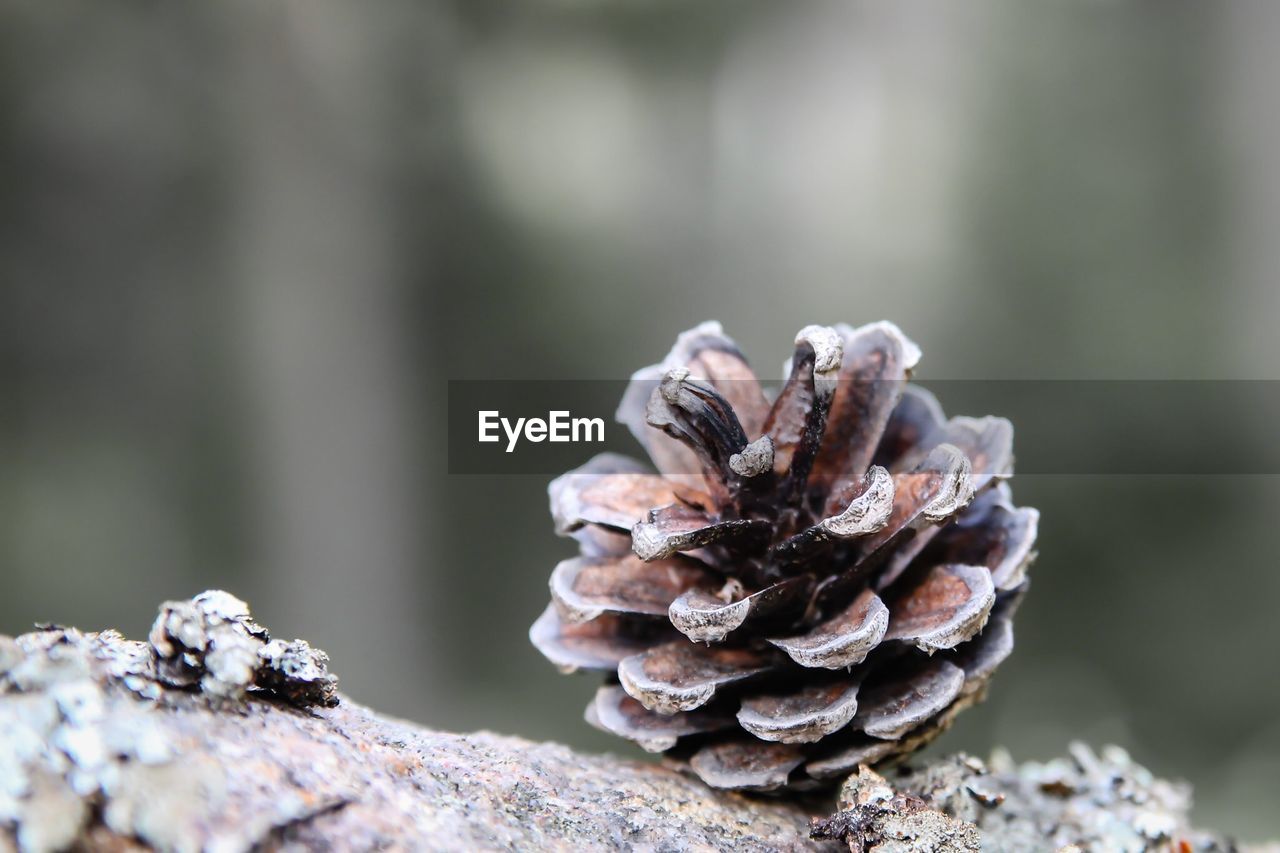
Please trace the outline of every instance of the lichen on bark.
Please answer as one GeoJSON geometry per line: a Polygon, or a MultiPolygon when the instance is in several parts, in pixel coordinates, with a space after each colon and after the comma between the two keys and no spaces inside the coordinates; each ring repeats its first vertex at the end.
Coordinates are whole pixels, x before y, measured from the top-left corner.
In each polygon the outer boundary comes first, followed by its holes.
{"type": "Polygon", "coordinates": [[[1082,850],[1121,851],[1226,851],[1235,849],[1225,838],[1192,828],[1188,816],[1191,803],[1189,785],[1157,779],[1119,747],[1107,747],[1096,753],[1082,743],[1071,744],[1069,757],[1017,765],[1001,750],[987,763],[963,753],[883,776],[863,766],[843,784],[839,797],[840,812],[813,825],[814,837],[844,839],[852,850],[885,853],[926,850],[942,853],[969,853],[973,851],[1082,850]]]}

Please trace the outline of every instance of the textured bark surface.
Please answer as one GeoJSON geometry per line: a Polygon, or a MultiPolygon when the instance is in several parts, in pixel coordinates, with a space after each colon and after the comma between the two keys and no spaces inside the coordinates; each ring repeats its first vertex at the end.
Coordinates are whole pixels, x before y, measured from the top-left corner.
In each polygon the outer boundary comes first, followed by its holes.
{"type": "Polygon", "coordinates": [[[810,849],[953,850],[1021,848],[1053,827],[1052,844],[1125,842],[1114,849],[1152,849],[1183,841],[1200,848],[1221,842],[1188,829],[1186,789],[1153,779],[1118,754],[1079,753],[1057,764],[987,767],[966,757],[947,759],[888,781],[865,770],[844,787],[839,816],[819,826],[829,839],[810,840],[812,815],[836,809],[813,800],[800,804],[717,792],[668,768],[576,753],[564,747],[483,733],[464,735],[440,733],[384,717],[333,693],[323,652],[270,640],[231,596],[209,593],[192,601],[165,604],[149,643],[129,642],[115,632],[89,633],[54,626],[14,639],[0,636],[0,851],[80,849],[248,850],[253,849],[623,849],[787,850],[810,849]]]}

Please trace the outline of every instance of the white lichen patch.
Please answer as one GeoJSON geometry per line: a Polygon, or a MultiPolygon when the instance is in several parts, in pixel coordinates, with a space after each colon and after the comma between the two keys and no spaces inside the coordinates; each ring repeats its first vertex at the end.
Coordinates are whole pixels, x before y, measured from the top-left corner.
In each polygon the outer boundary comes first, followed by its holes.
{"type": "Polygon", "coordinates": [[[254,622],[245,602],[223,591],[209,591],[183,602],[165,602],[150,633],[150,646],[155,659],[157,679],[169,687],[188,688],[197,684],[202,694],[217,702],[240,702],[251,690],[264,689],[298,705],[334,704],[337,679],[327,672],[328,656],[299,639],[289,643],[271,639],[266,629],[254,622]]]}
{"type": "MultiPolygon", "coordinates": [[[[190,811],[217,808],[222,773],[216,765],[178,759],[189,744],[177,741],[157,708],[223,708],[254,694],[270,695],[299,706],[336,704],[336,678],[327,672],[327,655],[302,641],[272,641],[266,630],[252,621],[246,604],[230,594],[214,591],[185,602],[168,602],[162,607],[147,644],[127,641],[117,632],[88,633],[54,626],[15,638],[0,637],[0,851],[14,843],[19,851],[51,851],[71,848],[94,820],[121,837],[138,839],[157,849],[192,849],[188,828],[201,819],[190,811]]],[[[247,849],[261,832],[306,812],[300,808],[273,811],[266,823],[240,839],[230,839],[225,849],[247,849]]]]}

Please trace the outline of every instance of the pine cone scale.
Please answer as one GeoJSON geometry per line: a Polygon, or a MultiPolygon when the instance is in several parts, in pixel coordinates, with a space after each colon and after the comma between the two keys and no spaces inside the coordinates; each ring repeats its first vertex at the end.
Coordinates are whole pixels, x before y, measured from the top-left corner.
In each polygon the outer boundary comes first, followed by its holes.
{"type": "Polygon", "coordinates": [[[787,743],[809,743],[818,741],[849,724],[856,714],[859,682],[845,677],[829,683],[808,685],[791,694],[775,695],[768,694],[744,699],[737,715],[738,723],[750,733],[763,740],[787,743]]]}
{"type": "Polygon", "coordinates": [[[864,702],[852,725],[873,737],[888,740],[896,740],[948,706],[959,694],[963,686],[965,675],[964,670],[947,660],[934,658],[914,669],[898,675],[892,680],[869,689],[864,697],[864,702]]]}
{"type": "Polygon", "coordinates": [[[938,565],[929,569],[920,581],[901,593],[889,606],[891,627],[884,638],[912,643],[927,652],[953,648],[970,639],[985,626],[989,612],[995,602],[995,590],[990,571],[982,566],[960,565],[938,565]]]}
{"type": "Polygon", "coordinates": [[[720,643],[744,630],[755,629],[765,624],[791,621],[790,617],[800,616],[808,603],[813,586],[812,577],[802,576],[782,581],[757,592],[726,600],[723,596],[700,590],[689,591],[673,601],[668,610],[668,616],[673,626],[692,641],[720,643]]]}
{"type": "MultiPolygon", "coordinates": [[[[836,325],[844,339],[844,354],[840,380],[832,405],[824,445],[810,480],[812,486],[823,494],[829,493],[834,484],[860,476],[872,462],[877,445],[902,394],[905,380],[920,358],[919,350],[893,324],[883,323],[854,329],[842,324],[836,325]]],[[[827,512],[835,512],[836,508],[828,505],[827,512]]]]}
{"type": "Polygon", "coordinates": [[[563,561],[553,571],[550,582],[551,596],[562,619],[569,623],[586,622],[606,612],[639,616],[660,617],[666,615],[673,601],[689,590],[701,587],[710,589],[717,585],[716,574],[692,561],[675,558],[646,563],[632,554],[616,558],[575,558],[563,561]]]}
{"type": "Polygon", "coordinates": [[[781,649],[797,664],[809,668],[841,669],[862,663],[870,652],[880,644],[888,628],[890,613],[884,602],[871,589],[864,589],[846,608],[827,620],[814,626],[808,633],[790,637],[767,639],[770,643],[781,649]]]}
{"type": "Polygon", "coordinates": [[[776,656],[765,650],[699,645],[683,640],[678,640],[623,659],[617,666],[617,676],[624,690],[649,710],[665,714],[694,710],[710,702],[719,689],[742,682],[769,671],[776,664],[776,656]]]}
{"type": "Polygon", "coordinates": [[[772,528],[768,521],[761,519],[731,519],[715,521],[699,511],[682,503],[660,507],[649,512],[646,521],[635,524],[631,529],[634,550],[642,559],[651,560],[670,556],[675,553],[693,551],[713,545],[723,546],[732,552],[753,551],[768,543],[772,528]]]}
{"type": "Polygon", "coordinates": [[[636,742],[649,752],[663,752],[675,746],[680,738],[715,732],[733,726],[735,721],[731,715],[706,709],[670,714],[660,714],[649,710],[618,686],[601,686],[587,710],[587,720],[597,727],[636,742]]]}
{"type": "Polygon", "coordinates": [[[678,499],[673,485],[656,476],[647,474],[582,472],[578,470],[553,481],[552,510],[558,533],[568,533],[585,524],[593,524],[628,532],[637,523],[645,519],[653,507],[668,504],[678,499]]]}
{"type": "Polygon", "coordinates": [[[567,674],[580,670],[599,671],[615,671],[623,660],[646,651],[657,644],[670,639],[675,632],[661,626],[641,626],[623,617],[607,613],[583,623],[567,623],[561,619],[554,604],[549,604],[530,630],[530,640],[545,657],[567,674]]]}
{"type": "Polygon", "coordinates": [[[773,790],[786,784],[792,772],[804,762],[805,754],[802,748],[796,745],[743,740],[730,740],[702,748],[690,758],[689,765],[698,776],[714,787],[762,791],[773,790]]]}

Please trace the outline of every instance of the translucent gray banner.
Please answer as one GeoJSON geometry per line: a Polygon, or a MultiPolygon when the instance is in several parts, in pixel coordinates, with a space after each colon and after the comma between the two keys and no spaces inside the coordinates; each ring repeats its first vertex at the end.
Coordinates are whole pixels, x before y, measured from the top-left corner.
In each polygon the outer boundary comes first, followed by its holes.
{"type": "MultiPolygon", "coordinates": [[[[1002,416],[1013,422],[1017,473],[1024,474],[1202,475],[1280,475],[1280,380],[948,380],[911,383],[933,392],[947,416],[1002,416]]],[[[608,450],[643,457],[643,450],[627,428],[615,420],[615,411],[628,383],[624,380],[452,380],[448,389],[448,472],[455,475],[556,475],[580,464],[596,453],[608,450]]],[[[836,393],[894,394],[901,388],[864,386],[836,393]]]]}

